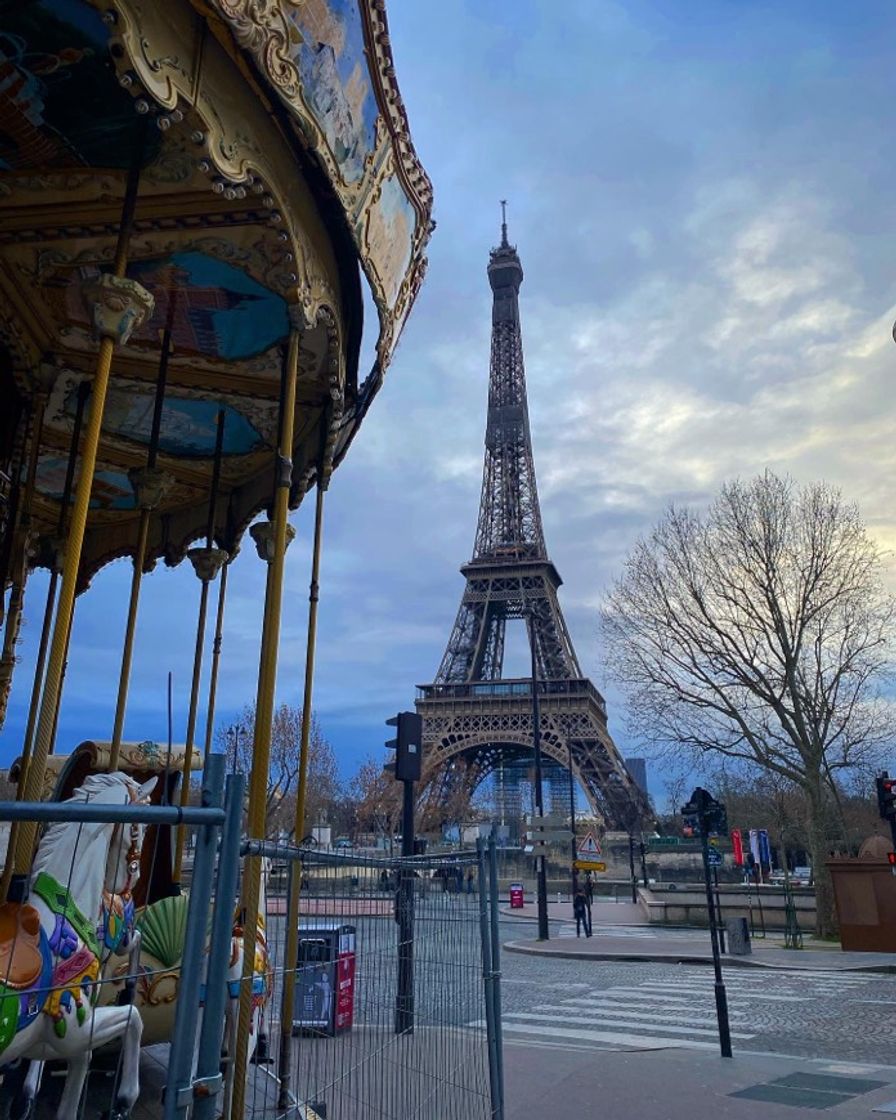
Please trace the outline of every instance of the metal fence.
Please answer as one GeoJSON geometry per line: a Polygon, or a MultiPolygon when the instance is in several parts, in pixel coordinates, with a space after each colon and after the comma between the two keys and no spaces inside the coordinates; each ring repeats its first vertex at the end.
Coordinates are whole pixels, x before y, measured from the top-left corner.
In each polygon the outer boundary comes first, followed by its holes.
{"type": "MultiPolygon", "coordinates": [[[[0,819],[116,823],[121,838],[134,820],[161,828],[189,822],[198,828],[189,898],[180,903],[179,962],[163,966],[143,956],[102,972],[88,995],[92,1005],[113,1003],[122,991],[133,997],[143,1016],[160,1011],[142,1004],[160,978],[175,985],[170,1042],[145,1048],[140,1061],[140,1113],[170,1119],[297,1117],[301,1120],[472,1120],[503,1117],[497,870],[494,843],[480,841],[476,851],[434,857],[380,858],[354,853],[324,853],[262,842],[241,843],[240,831],[245,780],[223,772],[223,759],[212,757],[204,775],[203,806],[186,809],[129,805],[0,803],[0,819]],[[234,914],[245,925],[239,906],[246,870],[254,862],[262,868],[258,951],[242,978],[235,960],[234,914]],[[253,1006],[249,1065],[236,1054],[238,1000],[243,993],[253,1006]],[[298,908],[297,930],[288,938],[289,915],[298,908]]],[[[78,1117],[120,1112],[122,1084],[128,1081],[126,1046],[91,1052],[85,1087],[60,1115],[78,1117]]],[[[69,1082],[49,1065],[39,1086],[32,1066],[6,1063],[0,1037],[0,1112],[35,1087],[37,1117],[54,1115],[69,1082]]],[[[9,964],[0,981],[0,1002],[8,1013],[10,993],[21,1005],[9,964]]],[[[34,997],[41,1006],[64,995],[64,983],[45,985],[34,997]]],[[[69,887],[79,861],[78,840],[69,853],[69,887]]]]}
{"type": "Polygon", "coordinates": [[[499,973],[496,966],[497,914],[490,885],[496,879],[487,848],[442,858],[384,858],[311,852],[269,844],[252,844],[244,853],[264,857],[268,942],[275,981],[273,997],[266,1008],[262,1049],[268,1062],[257,1066],[247,1088],[245,1116],[272,1116],[291,1107],[328,1120],[410,1120],[463,1120],[502,1116],[500,1053],[495,1025],[500,1019],[499,973]],[[298,944],[295,961],[284,959],[291,865],[301,864],[298,944]],[[282,1022],[283,985],[293,984],[292,1023],[282,1022]]]}

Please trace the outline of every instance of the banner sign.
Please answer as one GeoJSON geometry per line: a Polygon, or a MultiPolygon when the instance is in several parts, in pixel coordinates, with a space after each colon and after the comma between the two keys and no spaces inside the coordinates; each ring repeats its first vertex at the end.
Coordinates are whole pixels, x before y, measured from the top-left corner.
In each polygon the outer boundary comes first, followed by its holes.
{"type": "Polygon", "coordinates": [[[761,828],[758,832],[759,862],[764,866],[771,867],[771,854],[768,830],[761,828]]]}
{"type": "Polygon", "coordinates": [[[730,835],[732,844],[734,865],[739,866],[743,866],[744,862],[744,853],[742,833],[740,829],[732,829],[730,835]]]}
{"type": "Polygon", "coordinates": [[[761,864],[759,842],[759,834],[757,829],[749,829],[749,844],[751,853],[753,856],[756,864],[761,864]]]}

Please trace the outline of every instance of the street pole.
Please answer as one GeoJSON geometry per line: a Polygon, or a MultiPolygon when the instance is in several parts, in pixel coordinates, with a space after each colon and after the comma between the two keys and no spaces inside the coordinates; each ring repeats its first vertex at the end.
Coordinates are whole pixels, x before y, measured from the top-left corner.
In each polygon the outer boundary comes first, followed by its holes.
{"type": "MultiPolygon", "coordinates": [[[[414,916],[413,869],[405,864],[401,865],[397,902],[399,933],[398,960],[398,982],[396,1002],[395,1034],[412,1034],[414,1027],[414,977],[413,960],[414,916]]],[[[403,789],[402,825],[402,857],[414,856],[415,823],[414,818],[414,781],[405,779],[402,783],[403,789]]]]}
{"type": "Polygon", "coordinates": [[[714,988],[721,1053],[723,1057],[732,1057],[730,1030],[726,991],[722,976],[720,955],[715,916],[715,910],[710,877],[709,852],[705,806],[701,803],[699,811],[700,832],[707,906],[709,921],[715,979],[714,988]]]}
{"type": "Polygon", "coordinates": [[[638,901],[637,892],[637,882],[635,873],[634,854],[634,838],[633,834],[629,833],[629,857],[630,869],[631,899],[632,903],[636,905],[638,901]]]}
{"type": "Polygon", "coordinates": [[[720,950],[722,954],[726,953],[725,933],[719,884],[718,873],[718,868],[714,865],[712,872],[717,912],[717,926],[720,945],[720,950]]]}
{"type": "Polygon", "coordinates": [[[639,842],[641,870],[644,888],[648,888],[648,874],[646,862],[646,849],[642,834],[641,838],[639,842]]]}
{"type": "Polygon", "coordinates": [[[577,886],[577,871],[576,867],[577,853],[576,823],[575,812],[575,787],[573,769],[572,752],[570,747],[569,752],[569,786],[570,808],[571,850],[571,899],[574,898],[577,886]]]}
{"type": "MultiPolygon", "coordinates": [[[[530,643],[533,737],[535,776],[535,805],[537,817],[543,817],[542,760],[540,738],[540,717],[535,628],[531,611],[527,616],[530,643]]],[[[543,848],[536,858],[537,868],[537,893],[538,939],[545,941],[549,939],[545,856],[543,848]]]]}

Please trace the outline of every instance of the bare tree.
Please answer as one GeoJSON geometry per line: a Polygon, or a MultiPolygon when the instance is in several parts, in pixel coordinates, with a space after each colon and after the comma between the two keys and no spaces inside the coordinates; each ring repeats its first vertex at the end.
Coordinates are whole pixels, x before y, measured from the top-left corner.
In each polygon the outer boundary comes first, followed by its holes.
{"type": "Polygon", "coordinates": [[[357,827],[364,831],[391,836],[400,821],[401,803],[399,785],[391,774],[385,771],[382,763],[368,756],[347,785],[357,827]]]}
{"type": "MultiPolygon", "coordinates": [[[[295,800],[298,788],[302,711],[282,703],[274,711],[271,730],[271,754],[267,785],[265,813],[267,836],[272,837],[282,831],[292,833],[294,829],[295,800]]],[[[325,737],[316,716],[312,715],[309,742],[308,774],[305,811],[306,831],[339,799],[340,787],[336,758],[332,747],[325,737]]],[[[255,713],[253,705],[246,705],[235,721],[217,731],[217,742],[226,755],[228,766],[248,774],[252,767],[255,713]]]]}
{"type": "Polygon", "coordinates": [[[634,730],[645,742],[747,761],[794,784],[804,799],[807,841],[816,877],[819,934],[833,929],[832,887],[824,865],[830,849],[830,806],[837,774],[866,765],[891,733],[891,715],[879,692],[888,674],[893,639],[894,601],[882,588],[882,555],[867,535],[855,506],[845,503],[839,492],[822,483],[801,488],[769,472],[752,481],[727,484],[705,514],[672,507],[647,539],[637,542],[601,613],[610,671],[626,692],[634,730]]]}

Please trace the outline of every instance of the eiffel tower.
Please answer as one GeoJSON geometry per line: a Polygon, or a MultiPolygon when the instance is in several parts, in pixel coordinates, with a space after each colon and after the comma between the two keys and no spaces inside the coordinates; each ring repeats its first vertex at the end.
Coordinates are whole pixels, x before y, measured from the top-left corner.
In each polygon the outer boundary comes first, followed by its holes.
{"type": "Polygon", "coordinates": [[[611,829],[636,829],[650,806],[629,773],[608,731],[605,699],[582,673],[557,597],[561,579],[548,555],[543,534],[530,435],[518,296],[524,273],[515,247],[509,244],[503,202],[501,244],[491,251],[488,272],[493,301],[489,394],[481,500],[472,560],[460,569],[467,582],[456,621],[434,683],[418,687],[417,711],[424,719],[424,771],[421,787],[423,809],[466,802],[483,779],[505,766],[517,767],[533,756],[531,678],[506,679],[502,675],[507,620],[525,619],[535,647],[540,708],[541,750],[565,769],[570,765],[593,810],[611,829]]]}

